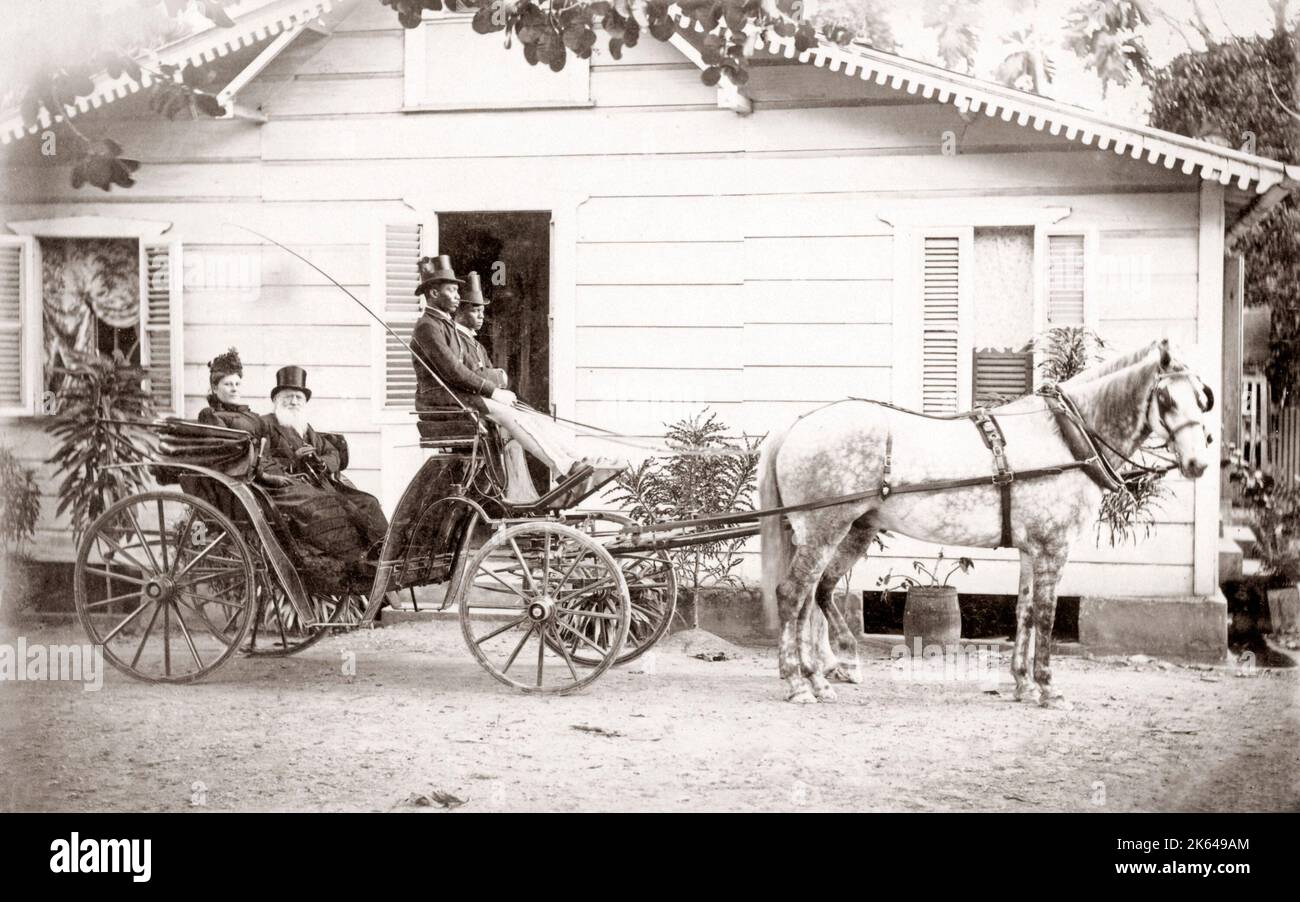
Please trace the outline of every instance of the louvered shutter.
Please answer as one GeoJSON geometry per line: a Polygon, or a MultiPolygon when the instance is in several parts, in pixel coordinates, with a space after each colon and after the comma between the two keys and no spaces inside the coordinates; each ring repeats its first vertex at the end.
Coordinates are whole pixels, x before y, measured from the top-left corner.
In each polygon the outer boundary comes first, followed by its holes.
{"type": "Polygon", "coordinates": [[[402,342],[410,342],[414,325],[420,314],[420,299],[413,294],[419,282],[418,271],[424,228],[420,223],[385,224],[383,241],[384,289],[384,318],[386,325],[401,337],[401,342],[388,333],[384,335],[384,407],[390,409],[414,409],[416,379],[410,352],[402,342]]]}
{"type": "Polygon", "coordinates": [[[1031,392],[1033,387],[1033,358],[1031,352],[983,349],[974,351],[973,364],[973,401],[975,406],[991,406],[1019,398],[1031,392]]]}
{"type": "Polygon", "coordinates": [[[17,411],[25,408],[24,369],[28,361],[24,352],[24,338],[23,334],[25,298],[25,248],[22,243],[0,243],[0,410],[17,411]]]}
{"type": "Polygon", "coordinates": [[[924,237],[922,285],[922,406],[923,412],[939,414],[957,412],[960,380],[959,346],[960,340],[960,238],[944,237],[924,237]]]}
{"type": "Polygon", "coordinates": [[[1077,326],[1085,324],[1085,241],[1083,235],[1063,235],[1048,237],[1048,272],[1047,317],[1049,326],[1077,326]]]}
{"type": "Polygon", "coordinates": [[[181,322],[183,274],[180,242],[166,243],[142,243],[141,364],[148,373],[149,388],[158,414],[182,415],[184,410],[181,346],[182,326],[181,322]]]}

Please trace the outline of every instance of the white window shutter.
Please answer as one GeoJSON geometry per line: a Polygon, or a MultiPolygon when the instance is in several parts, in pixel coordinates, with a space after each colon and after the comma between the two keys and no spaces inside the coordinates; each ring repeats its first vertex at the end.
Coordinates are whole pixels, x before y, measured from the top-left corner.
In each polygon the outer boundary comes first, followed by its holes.
{"type": "Polygon", "coordinates": [[[35,413],[35,385],[38,381],[39,351],[39,321],[38,290],[39,282],[35,276],[33,239],[25,236],[0,236],[0,415],[31,415],[35,413]]]}
{"type": "Polygon", "coordinates": [[[1047,321],[1049,326],[1079,326],[1085,324],[1085,238],[1081,235],[1053,235],[1048,237],[1048,268],[1047,321]]]}
{"type": "Polygon", "coordinates": [[[958,236],[938,236],[923,238],[922,280],[922,409],[925,413],[940,414],[957,412],[962,370],[960,353],[961,243],[958,236]]]}
{"type": "Polygon", "coordinates": [[[161,415],[184,415],[183,363],[181,342],[182,334],[182,320],[183,263],[181,244],[177,242],[163,243],[142,242],[141,365],[147,370],[149,386],[157,413],[161,415]]]}
{"type": "Polygon", "coordinates": [[[403,342],[409,344],[415,323],[421,314],[420,299],[414,293],[419,281],[419,260],[425,247],[436,243],[436,226],[430,239],[428,225],[412,221],[385,224],[383,228],[383,305],[382,316],[387,327],[402,338],[400,342],[387,331],[384,336],[384,367],[383,408],[391,410],[414,410],[416,379],[410,352],[403,342]]]}

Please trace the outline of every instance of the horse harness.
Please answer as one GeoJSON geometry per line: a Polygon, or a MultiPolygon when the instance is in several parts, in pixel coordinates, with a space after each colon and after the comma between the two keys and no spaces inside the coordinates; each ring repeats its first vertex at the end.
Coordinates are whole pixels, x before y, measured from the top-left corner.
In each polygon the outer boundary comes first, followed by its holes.
{"type": "MultiPolygon", "coordinates": [[[[1018,475],[1022,479],[1062,473],[1069,469],[1081,469],[1104,491],[1116,491],[1124,486],[1123,479],[1099,450],[1085,426],[1081,415],[1071,399],[1054,386],[1045,386],[1038,392],[1053,414],[1062,436],[1074,460],[1059,466],[1017,472],[1011,468],[1006,452],[1006,439],[998,420],[983,406],[955,416],[937,417],[943,419],[969,418],[976,428],[984,445],[992,455],[994,472],[993,477],[925,484],[929,488],[935,489],[969,485],[991,484],[999,489],[1000,537],[997,547],[1012,547],[1012,502],[1011,487],[1018,475]]],[[[892,464],[892,432],[886,438],[882,483],[879,496],[883,499],[900,490],[921,490],[922,486],[893,488],[889,481],[892,464]]]]}

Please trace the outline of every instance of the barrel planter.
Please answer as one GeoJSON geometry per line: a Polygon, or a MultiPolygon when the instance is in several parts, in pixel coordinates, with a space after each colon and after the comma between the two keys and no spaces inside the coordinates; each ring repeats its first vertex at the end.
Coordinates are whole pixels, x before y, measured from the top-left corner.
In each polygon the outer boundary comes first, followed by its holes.
{"type": "Polygon", "coordinates": [[[915,640],[919,637],[921,650],[930,645],[946,646],[959,643],[961,636],[961,619],[957,588],[950,586],[912,586],[907,589],[904,613],[904,637],[906,646],[910,649],[916,648],[915,640]]]}

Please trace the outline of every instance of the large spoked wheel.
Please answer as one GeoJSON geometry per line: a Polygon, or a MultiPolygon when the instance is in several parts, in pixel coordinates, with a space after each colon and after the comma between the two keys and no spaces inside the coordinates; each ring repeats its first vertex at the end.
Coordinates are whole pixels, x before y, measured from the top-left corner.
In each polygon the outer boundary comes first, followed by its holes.
{"type": "Polygon", "coordinates": [[[111,664],[134,678],[151,682],[184,683],[196,681],[219,667],[239,647],[251,624],[256,598],[255,558],[234,524],[213,505],[193,496],[161,491],[143,493],[117,502],[90,525],[79,549],[74,578],[75,604],[83,626],[111,664]]]}
{"type": "Polygon", "coordinates": [[[296,654],[314,645],[327,635],[358,624],[365,605],[365,599],[355,595],[332,595],[309,593],[308,600],[312,613],[309,622],[303,623],[273,573],[264,570],[258,588],[258,607],[244,652],[251,656],[284,657],[296,654]]]}
{"type": "Polygon", "coordinates": [[[571,527],[551,522],[522,523],[493,534],[461,571],[456,593],[465,641],[480,664],[498,680],[526,692],[564,694],[587,687],[616,661],[628,631],[631,611],[624,574],[616,561],[595,539],[571,527]]]}
{"type": "MultiPolygon", "coordinates": [[[[631,608],[629,631],[621,653],[615,661],[616,665],[627,663],[641,656],[667,633],[676,610],[677,596],[677,582],[671,559],[665,550],[617,554],[615,558],[623,572],[628,589],[631,608]]],[[[634,524],[632,519],[613,512],[600,512],[575,516],[569,521],[581,531],[598,539],[615,535],[625,526],[634,524]]],[[[591,657],[584,645],[577,651],[580,656],[591,657]]],[[[600,636],[591,636],[594,641],[600,636]]]]}

